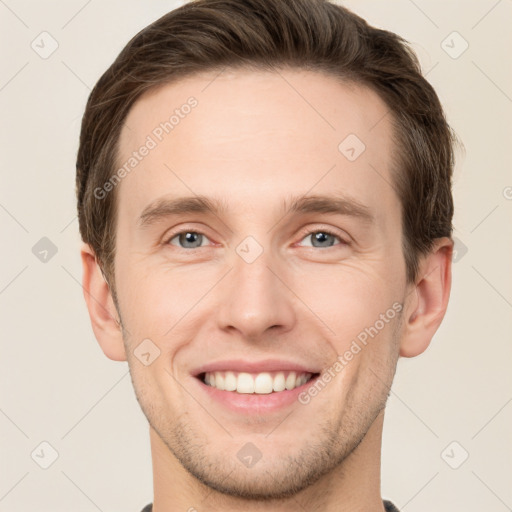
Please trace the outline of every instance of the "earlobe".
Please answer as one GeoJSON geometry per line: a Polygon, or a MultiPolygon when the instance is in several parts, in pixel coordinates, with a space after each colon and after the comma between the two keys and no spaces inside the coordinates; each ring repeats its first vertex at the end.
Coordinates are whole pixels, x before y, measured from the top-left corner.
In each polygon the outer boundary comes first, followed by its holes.
{"type": "Polygon", "coordinates": [[[84,243],[81,249],[81,255],[83,270],[82,283],[84,296],[87,306],[94,334],[101,348],[107,357],[116,361],[126,361],[126,355],[122,335],[122,331],[118,315],[109,286],[104,277],[93,250],[89,245],[84,243]]]}
{"type": "Polygon", "coordinates": [[[420,266],[420,278],[409,295],[414,295],[405,311],[403,336],[400,345],[400,357],[414,357],[426,350],[443,319],[447,309],[451,286],[451,267],[453,247],[453,241],[446,237],[438,240],[432,251],[422,259],[420,266]]]}

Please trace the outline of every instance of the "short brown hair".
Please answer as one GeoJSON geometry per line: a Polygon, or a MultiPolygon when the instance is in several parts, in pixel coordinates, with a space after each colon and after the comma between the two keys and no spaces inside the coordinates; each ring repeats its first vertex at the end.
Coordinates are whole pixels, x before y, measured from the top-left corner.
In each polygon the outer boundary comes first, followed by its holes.
{"type": "Polygon", "coordinates": [[[398,148],[393,175],[393,185],[401,201],[403,237],[402,241],[408,283],[417,279],[419,257],[430,251],[436,238],[451,237],[453,210],[451,184],[454,160],[453,147],[456,138],[446,121],[441,104],[433,88],[422,75],[417,57],[401,37],[391,32],[372,27],[367,22],[344,7],[324,0],[194,0],[168,13],[135,35],[99,80],[89,96],[82,122],[76,179],[79,226],[83,241],[90,244],[113,292],[114,270],[116,205],[115,190],[99,200],[94,191],[111,179],[118,165],[118,146],[122,125],[133,103],[149,89],[201,72],[244,67],[263,70],[291,68],[323,72],[341,80],[370,87],[385,102],[393,122],[395,142],[398,148]]]}

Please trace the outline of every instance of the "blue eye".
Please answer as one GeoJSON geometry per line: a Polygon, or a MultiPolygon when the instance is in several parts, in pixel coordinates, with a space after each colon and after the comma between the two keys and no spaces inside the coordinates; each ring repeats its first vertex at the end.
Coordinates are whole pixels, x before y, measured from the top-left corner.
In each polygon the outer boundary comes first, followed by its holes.
{"type": "Polygon", "coordinates": [[[194,249],[202,246],[202,242],[209,239],[202,234],[194,231],[183,231],[176,234],[166,243],[173,245],[172,240],[177,239],[179,244],[184,244],[179,246],[180,247],[186,249],[194,249]]]}
{"type": "MultiPolygon", "coordinates": [[[[172,245],[182,249],[197,249],[208,245],[209,238],[200,232],[189,230],[183,230],[172,235],[172,237],[167,240],[166,244],[172,245]]],[[[325,229],[321,229],[309,232],[300,240],[310,240],[310,244],[304,245],[315,248],[328,248],[337,245],[348,245],[350,244],[335,233],[325,229]],[[339,243],[336,243],[336,238],[339,243]]]]}
{"type": "Polygon", "coordinates": [[[311,246],[317,248],[327,248],[335,245],[334,239],[338,239],[342,244],[347,244],[339,236],[327,230],[319,230],[308,233],[302,240],[311,239],[311,246]]]}

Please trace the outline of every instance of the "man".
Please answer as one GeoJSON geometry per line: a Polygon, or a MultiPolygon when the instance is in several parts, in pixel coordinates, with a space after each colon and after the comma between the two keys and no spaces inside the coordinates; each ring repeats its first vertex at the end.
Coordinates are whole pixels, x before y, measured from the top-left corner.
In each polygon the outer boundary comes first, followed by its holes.
{"type": "Polygon", "coordinates": [[[128,362],[136,396],[149,423],[155,498],[143,511],[383,511],[398,510],[380,492],[380,456],[384,409],[399,357],[417,356],[427,348],[446,311],[451,286],[453,138],[437,96],[421,73],[415,56],[397,35],[374,28],[345,8],[322,0],[197,0],[172,11],[134,36],[91,92],[84,116],[77,163],[77,188],[85,296],[95,336],[109,359],[128,362]]]}

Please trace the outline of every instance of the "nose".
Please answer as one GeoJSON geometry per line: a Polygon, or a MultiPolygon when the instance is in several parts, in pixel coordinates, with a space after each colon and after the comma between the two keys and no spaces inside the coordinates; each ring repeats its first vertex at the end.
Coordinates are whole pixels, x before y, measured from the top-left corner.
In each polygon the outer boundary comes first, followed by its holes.
{"type": "Polygon", "coordinates": [[[217,317],[218,324],[221,329],[228,331],[237,331],[240,336],[254,342],[268,337],[271,330],[281,334],[292,329],[296,321],[295,311],[293,301],[294,295],[288,287],[280,265],[264,252],[254,261],[249,263],[235,253],[233,268],[229,273],[222,289],[217,317]]]}

